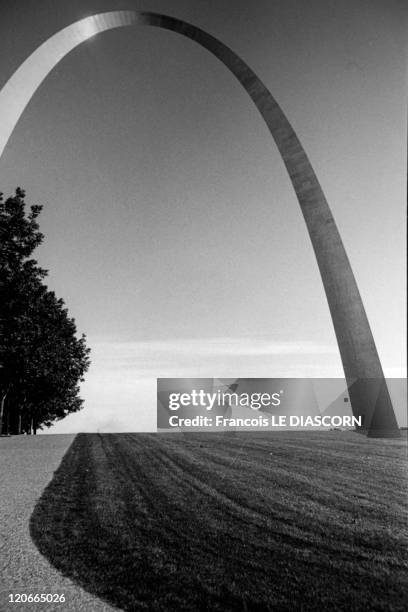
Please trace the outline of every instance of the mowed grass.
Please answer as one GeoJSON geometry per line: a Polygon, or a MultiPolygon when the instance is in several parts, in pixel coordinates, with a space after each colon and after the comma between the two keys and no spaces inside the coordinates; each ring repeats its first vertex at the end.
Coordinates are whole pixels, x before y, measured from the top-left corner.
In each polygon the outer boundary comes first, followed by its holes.
{"type": "Polygon", "coordinates": [[[234,435],[206,434],[134,434],[78,435],[36,508],[31,520],[31,534],[38,548],[60,571],[94,594],[123,610],[272,610],[346,610],[406,610],[408,577],[406,440],[371,440],[351,432],[242,433],[234,435]]]}

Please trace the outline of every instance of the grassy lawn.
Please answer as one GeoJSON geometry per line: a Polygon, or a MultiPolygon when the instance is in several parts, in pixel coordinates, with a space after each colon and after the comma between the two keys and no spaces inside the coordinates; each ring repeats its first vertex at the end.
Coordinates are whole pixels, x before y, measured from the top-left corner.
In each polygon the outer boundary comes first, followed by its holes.
{"type": "Polygon", "coordinates": [[[123,610],[193,611],[198,610],[291,610],[398,611],[408,608],[407,485],[406,440],[371,440],[350,432],[282,432],[278,433],[200,434],[78,434],[31,516],[30,533],[39,550],[53,565],[87,590],[123,610]]]}

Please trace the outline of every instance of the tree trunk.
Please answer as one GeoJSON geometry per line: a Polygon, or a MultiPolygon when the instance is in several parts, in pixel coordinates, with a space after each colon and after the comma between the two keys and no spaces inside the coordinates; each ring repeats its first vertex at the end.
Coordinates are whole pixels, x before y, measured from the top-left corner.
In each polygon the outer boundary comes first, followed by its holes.
{"type": "Polygon", "coordinates": [[[3,432],[3,424],[4,410],[5,402],[7,395],[7,391],[2,397],[1,401],[0,410],[0,436],[3,432]]]}

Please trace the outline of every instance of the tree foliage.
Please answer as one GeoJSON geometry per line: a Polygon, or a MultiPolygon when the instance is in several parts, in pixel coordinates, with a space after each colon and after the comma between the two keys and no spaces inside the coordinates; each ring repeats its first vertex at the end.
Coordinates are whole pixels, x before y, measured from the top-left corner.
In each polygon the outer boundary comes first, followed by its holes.
{"type": "Polygon", "coordinates": [[[0,193],[0,398],[1,402],[0,429],[9,433],[35,433],[37,429],[47,426],[71,413],[81,409],[83,401],[79,396],[79,385],[90,363],[85,334],[78,338],[74,319],[69,316],[63,300],[57,297],[43,282],[47,274],[31,256],[36,247],[43,241],[43,234],[39,231],[38,217],[43,207],[35,205],[26,210],[24,190],[17,188],[14,196],[4,201],[0,193]]]}

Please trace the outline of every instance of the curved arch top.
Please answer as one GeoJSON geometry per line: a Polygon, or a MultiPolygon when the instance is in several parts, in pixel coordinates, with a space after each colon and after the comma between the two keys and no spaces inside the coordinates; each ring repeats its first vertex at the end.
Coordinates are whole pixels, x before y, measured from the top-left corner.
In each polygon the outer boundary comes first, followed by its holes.
{"type": "Polygon", "coordinates": [[[240,57],[220,41],[201,29],[178,19],[156,13],[129,11],[114,11],[94,15],[76,22],[54,34],[31,54],[11,77],[0,92],[0,157],[15,126],[29,101],[41,83],[58,62],[73,49],[94,35],[114,28],[137,25],[153,26],[176,32],[200,44],[220,60],[236,77],[252,99],[263,118],[278,148],[288,172],[303,214],[318,264],[333,322],[348,386],[353,413],[364,418],[363,430],[373,436],[399,436],[399,430],[374,341],[354,276],[338,230],[324,194],[300,141],[277,102],[262,82],[240,57]]]}

